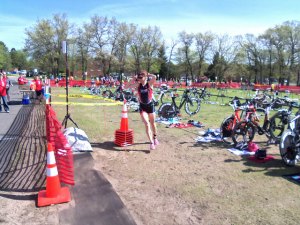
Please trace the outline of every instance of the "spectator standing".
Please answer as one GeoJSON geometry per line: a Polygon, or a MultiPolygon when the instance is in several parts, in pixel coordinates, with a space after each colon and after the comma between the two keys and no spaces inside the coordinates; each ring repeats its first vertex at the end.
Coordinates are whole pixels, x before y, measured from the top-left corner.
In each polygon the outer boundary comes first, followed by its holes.
{"type": "Polygon", "coordinates": [[[96,86],[99,87],[101,83],[100,82],[99,77],[96,77],[96,86]]]}
{"type": "Polygon", "coordinates": [[[273,82],[271,85],[271,92],[275,91],[275,84],[273,82]]]}
{"type": "Polygon", "coordinates": [[[18,84],[21,85],[25,84],[24,83],[24,77],[23,79],[22,74],[19,74],[18,80],[18,84]]]}
{"type": "Polygon", "coordinates": [[[60,78],[56,77],[55,82],[56,87],[60,86],[59,85],[59,79],[60,78]]]}
{"type": "Polygon", "coordinates": [[[34,79],[35,89],[36,97],[40,104],[42,102],[43,98],[43,84],[39,76],[35,76],[34,79]]]}
{"type": "Polygon", "coordinates": [[[94,77],[92,77],[91,80],[91,87],[95,87],[95,82],[96,84],[94,77]]]}
{"type": "Polygon", "coordinates": [[[3,76],[6,81],[6,88],[7,102],[11,101],[10,100],[9,90],[11,86],[13,86],[12,82],[11,81],[8,77],[6,73],[7,72],[3,72],[3,76]]]}
{"type": "Polygon", "coordinates": [[[8,114],[9,112],[9,107],[7,103],[6,88],[6,81],[2,73],[0,73],[0,112],[2,112],[1,100],[1,98],[3,103],[4,109],[8,114]]]}

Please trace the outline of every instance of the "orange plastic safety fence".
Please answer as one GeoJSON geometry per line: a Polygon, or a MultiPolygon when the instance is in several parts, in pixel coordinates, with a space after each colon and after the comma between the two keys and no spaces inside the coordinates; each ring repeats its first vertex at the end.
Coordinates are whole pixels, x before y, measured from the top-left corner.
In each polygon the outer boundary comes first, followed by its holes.
{"type": "Polygon", "coordinates": [[[74,176],[74,167],[72,150],[67,140],[62,131],[62,126],[58,119],[57,120],[56,113],[50,105],[46,105],[46,131],[47,139],[48,143],[51,143],[54,147],[55,157],[59,175],[60,181],[66,184],[75,185],[74,176]]]}

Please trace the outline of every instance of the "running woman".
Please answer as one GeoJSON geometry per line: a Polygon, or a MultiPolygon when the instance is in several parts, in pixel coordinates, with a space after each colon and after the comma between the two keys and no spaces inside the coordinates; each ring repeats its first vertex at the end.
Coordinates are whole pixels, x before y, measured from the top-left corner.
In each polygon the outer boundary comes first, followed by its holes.
{"type": "Polygon", "coordinates": [[[138,75],[133,78],[134,82],[135,83],[129,82],[125,87],[125,89],[130,88],[136,88],[138,94],[139,104],[139,111],[143,122],[144,122],[146,130],[146,133],[150,142],[150,150],[154,150],[155,146],[159,144],[157,137],[157,128],[155,122],[155,108],[153,100],[153,84],[155,83],[156,79],[156,75],[150,74],[145,70],[141,70],[141,71],[138,75]]]}

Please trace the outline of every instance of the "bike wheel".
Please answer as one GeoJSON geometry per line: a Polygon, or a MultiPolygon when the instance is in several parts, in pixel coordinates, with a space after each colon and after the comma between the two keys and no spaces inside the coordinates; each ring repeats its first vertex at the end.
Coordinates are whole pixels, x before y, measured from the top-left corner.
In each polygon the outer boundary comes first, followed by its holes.
{"type": "Polygon", "coordinates": [[[165,119],[174,118],[176,115],[176,111],[174,107],[171,103],[165,103],[161,105],[158,111],[158,116],[165,119]]]}
{"type": "Polygon", "coordinates": [[[113,93],[109,90],[106,90],[102,92],[102,96],[106,98],[112,98],[113,97],[113,93]]]}
{"type": "Polygon", "coordinates": [[[200,111],[200,100],[199,100],[195,98],[188,98],[185,104],[185,110],[187,114],[191,116],[194,115],[200,111]]]}
{"type": "Polygon", "coordinates": [[[269,129],[271,137],[277,142],[279,142],[283,133],[287,126],[288,122],[288,115],[283,114],[282,112],[278,112],[278,113],[271,117],[270,121],[270,125],[269,129]]]}
{"type": "Polygon", "coordinates": [[[243,121],[238,123],[237,123],[233,130],[232,140],[236,146],[238,143],[248,143],[253,140],[255,133],[255,126],[250,122],[243,121]]]}
{"type": "Polygon", "coordinates": [[[126,100],[127,101],[131,101],[133,96],[131,92],[127,91],[126,91],[124,92],[123,93],[124,97],[126,100]]]}
{"type": "Polygon", "coordinates": [[[197,90],[193,90],[195,91],[191,91],[189,96],[192,98],[200,99],[201,94],[202,93],[197,90]]]}
{"type": "Polygon", "coordinates": [[[95,91],[95,95],[101,96],[99,95],[101,95],[101,91],[100,88],[96,88],[95,91]]]}
{"type": "Polygon", "coordinates": [[[254,118],[256,123],[259,124],[260,127],[263,127],[264,123],[265,115],[265,110],[262,108],[256,108],[255,116],[254,118]]]}
{"type": "Polygon", "coordinates": [[[226,143],[230,144],[233,143],[229,140],[232,140],[231,135],[232,137],[233,129],[234,117],[232,116],[225,118],[221,124],[220,129],[220,135],[222,140],[226,143]]]}
{"type": "Polygon", "coordinates": [[[113,94],[113,98],[117,101],[123,101],[124,99],[123,93],[117,90],[112,93],[113,94]]]}
{"type": "Polygon", "coordinates": [[[295,166],[300,159],[299,150],[299,145],[297,148],[295,141],[295,134],[292,130],[288,129],[283,134],[280,143],[280,149],[279,147],[281,157],[283,162],[286,166],[295,166]]]}
{"type": "Polygon", "coordinates": [[[88,94],[93,95],[97,94],[96,93],[96,92],[95,88],[90,88],[90,93],[88,94]]]}
{"type": "Polygon", "coordinates": [[[208,92],[206,92],[203,98],[205,102],[208,102],[210,100],[211,94],[208,92]]]}

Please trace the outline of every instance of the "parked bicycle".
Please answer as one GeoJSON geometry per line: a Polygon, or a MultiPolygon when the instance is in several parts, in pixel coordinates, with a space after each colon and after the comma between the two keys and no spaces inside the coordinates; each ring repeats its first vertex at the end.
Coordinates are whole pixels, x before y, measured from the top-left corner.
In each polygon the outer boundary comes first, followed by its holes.
{"type": "Polygon", "coordinates": [[[243,113],[248,103],[241,104],[240,99],[242,98],[234,97],[232,101],[229,102],[229,104],[233,109],[234,113],[230,116],[225,118],[222,122],[220,128],[220,135],[223,141],[227,143],[231,144],[231,140],[230,142],[233,132],[233,130],[236,124],[241,121],[241,118],[243,118],[243,113]]]}
{"type": "Polygon", "coordinates": [[[113,93],[113,97],[115,100],[124,101],[125,98],[126,100],[127,101],[131,101],[131,100],[133,97],[133,93],[131,89],[127,89],[125,90],[123,86],[119,85],[113,93]]]}
{"type": "Polygon", "coordinates": [[[201,101],[204,100],[206,102],[208,102],[211,96],[211,95],[208,91],[206,87],[203,88],[199,90],[198,88],[194,88],[194,87],[190,89],[191,91],[191,96],[197,98],[201,101]]]}
{"type": "Polygon", "coordinates": [[[278,143],[280,140],[283,133],[287,128],[292,114],[293,108],[297,108],[298,107],[298,103],[293,101],[289,101],[288,99],[280,99],[283,101],[282,104],[286,104],[288,107],[289,108],[280,109],[270,120],[270,134],[274,140],[278,143]]]}
{"type": "Polygon", "coordinates": [[[256,100],[256,106],[262,108],[268,103],[271,103],[277,95],[271,95],[268,90],[267,92],[266,90],[262,91],[256,90],[255,94],[252,98],[256,100]]]}
{"type": "Polygon", "coordinates": [[[200,103],[199,99],[194,98],[189,95],[190,91],[189,89],[186,89],[181,97],[180,103],[178,106],[175,99],[179,96],[171,92],[171,96],[172,102],[164,103],[162,104],[158,110],[158,114],[160,117],[168,119],[169,118],[173,118],[179,115],[181,109],[184,105],[185,112],[190,116],[195,114],[199,112],[200,110],[200,103]]]}
{"type": "Polygon", "coordinates": [[[280,153],[282,160],[286,166],[295,166],[300,160],[300,111],[298,111],[295,117],[289,121],[288,128],[282,135],[281,137],[280,144],[280,153]]]}
{"type": "Polygon", "coordinates": [[[256,110],[253,103],[251,102],[246,108],[244,117],[241,121],[237,123],[233,129],[232,136],[232,140],[235,146],[239,143],[248,143],[252,141],[254,137],[256,129],[254,124],[253,122],[257,119],[255,115],[256,115],[256,110]]]}
{"type": "Polygon", "coordinates": [[[276,98],[269,103],[264,103],[262,108],[257,108],[256,103],[256,99],[252,99],[252,103],[246,110],[246,114],[245,119],[237,124],[233,130],[232,138],[234,143],[236,144],[242,141],[246,143],[247,142],[252,141],[254,137],[256,132],[260,135],[266,135],[268,139],[268,143],[277,143],[274,134],[273,136],[275,127],[273,121],[274,117],[278,114],[276,114],[270,117],[270,111],[280,106],[277,105],[283,104],[282,99],[276,98]]]}
{"type": "Polygon", "coordinates": [[[105,88],[107,89],[102,92],[103,97],[111,98],[115,100],[124,101],[125,98],[126,100],[127,101],[131,101],[134,97],[132,90],[129,89],[125,90],[124,89],[122,86],[118,86],[115,90],[114,92],[109,88],[105,88]]]}
{"type": "Polygon", "coordinates": [[[90,92],[88,92],[92,95],[101,95],[103,90],[103,86],[98,86],[94,85],[89,88],[90,92]]]}
{"type": "Polygon", "coordinates": [[[107,85],[106,84],[102,92],[102,96],[105,98],[113,98],[113,95],[114,97],[112,90],[111,92],[111,87],[107,85]]]}
{"type": "Polygon", "coordinates": [[[168,87],[164,86],[160,88],[158,92],[157,91],[158,96],[155,96],[153,100],[154,101],[154,105],[157,106],[161,103],[162,104],[166,102],[171,102],[171,92],[175,92],[178,90],[176,89],[168,89],[168,87]]]}

